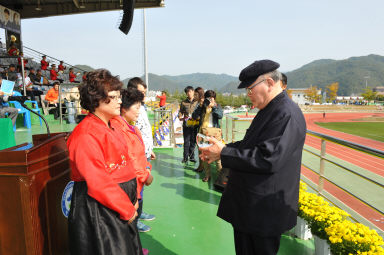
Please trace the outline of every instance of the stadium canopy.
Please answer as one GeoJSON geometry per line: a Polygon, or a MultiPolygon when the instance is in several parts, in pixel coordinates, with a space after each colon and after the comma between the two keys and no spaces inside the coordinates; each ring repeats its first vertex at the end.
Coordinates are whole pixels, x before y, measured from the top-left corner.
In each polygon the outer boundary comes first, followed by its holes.
{"type": "MultiPolygon", "coordinates": [[[[2,0],[0,4],[8,8],[20,13],[21,19],[36,18],[40,18],[52,16],[76,14],[88,13],[106,11],[122,10],[124,0],[53,0],[2,0]]],[[[135,8],[139,8],[164,7],[164,0],[135,0],[135,8]]]]}

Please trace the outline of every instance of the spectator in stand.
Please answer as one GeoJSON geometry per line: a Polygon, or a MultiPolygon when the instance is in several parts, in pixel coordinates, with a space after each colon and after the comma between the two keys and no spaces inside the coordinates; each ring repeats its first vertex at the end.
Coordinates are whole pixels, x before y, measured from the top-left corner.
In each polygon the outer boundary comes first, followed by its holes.
{"type": "MultiPolygon", "coordinates": [[[[57,81],[53,83],[53,88],[49,89],[45,97],[45,100],[48,101],[48,106],[51,107],[55,107],[54,109],[50,109],[49,112],[49,113],[53,113],[54,115],[55,120],[59,118],[59,96],[60,82],[57,81]]],[[[62,108],[62,113],[65,113],[65,108],[62,108]]],[[[64,106],[63,103],[62,106],[64,106]]]]}
{"type": "Polygon", "coordinates": [[[16,68],[14,64],[11,64],[8,69],[6,73],[6,76],[7,80],[13,81],[17,81],[19,75],[16,70],[16,68]]]}
{"type": "Polygon", "coordinates": [[[57,81],[55,80],[60,81],[61,84],[63,81],[63,80],[58,78],[57,75],[58,77],[58,72],[56,70],[56,65],[54,64],[51,65],[50,76],[50,80],[57,81]]]}
{"type": "MultiPolygon", "coordinates": [[[[38,89],[33,86],[33,83],[29,76],[27,75],[27,71],[24,71],[25,77],[24,82],[25,80],[26,95],[30,97],[31,100],[35,100],[36,95],[38,98],[37,102],[38,100],[41,104],[40,99],[40,95],[44,94],[43,93],[42,91],[38,89]]],[[[18,81],[19,83],[19,90],[22,91],[23,91],[23,89],[22,78],[20,77],[18,81]]]]}
{"type": "Polygon", "coordinates": [[[83,74],[82,78],[82,82],[86,81],[87,76],[88,72],[84,71],[83,74]]]}
{"type": "MultiPolygon", "coordinates": [[[[20,73],[22,71],[21,62],[21,57],[24,57],[23,52],[20,52],[18,59],[18,69],[20,73]]],[[[26,69],[26,64],[28,63],[28,59],[23,58],[25,59],[23,59],[24,65],[24,69],[26,69]]]]}
{"type": "Polygon", "coordinates": [[[49,62],[46,61],[46,56],[44,56],[46,55],[42,56],[41,65],[41,70],[47,70],[48,66],[49,66],[49,62]]]}
{"type": "MultiPolygon", "coordinates": [[[[141,104],[139,117],[134,125],[140,130],[144,143],[146,156],[148,161],[156,159],[156,155],[153,151],[153,147],[152,128],[149,122],[145,104],[144,105],[147,86],[143,80],[138,77],[133,77],[135,78],[130,79],[127,86],[129,88],[134,88],[138,90],[144,94],[144,100],[141,104]]],[[[141,198],[139,201],[139,208],[138,212],[139,218],[137,225],[139,232],[147,232],[151,230],[151,228],[140,221],[141,220],[152,220],[156,219],[154,215],[143,212],[143,193],[144,189],[140,192],[141,198]]]]}
{"type": "Polygon", "coordinates": [[[28,76],[33,84],[40,85],[40,80],[38,80],[35,69],[34,68],[30,68],[28,76]]]}
{"type": "MultiPolygon", "coordinates": [[[[3,93],[5,92],[0,91],[0,118],[5,118],[5,114],[7,114],[9,118],[11,118],[13,127],[16,123],[16,121],[18,114],[18,109],[12,107],[4,106],[3,103],[8,101],[8,96],[3,93]]],[[[0,86],[2,82],[2,79],[0,76],[0,86]]]]}
{"type": "Polygon", "coordinates": [[[40,69],[38,69],[37,72],[36,76],[37,80],[37,85],[49,85],[49,82],[47,78],[42,74],[42,70],[40,69]]]}
{"type": "Polygon", "coordinates": [[[67,67],[63,65],[64,61],[60,61],[60,64],[58,65],[58,69],[59,73],[60,71],[64,72],[66,68],[67,67]]]}
{"type": "Polygon", "coordinates": [[[15,43],[11,43],[10,47],[8,51],[8,55],[11,56],[18,56],[19,52],[19,50],[17,48],[15,43]]]}
{"type": "Polygon", "coordinates": [[[78,83],[80,82],[75,80],[77,76],[73,71],[73,68],[69,68],[69,81],[72,83],[78,83]]]}
{"type": "Polygon", "coordinates": [[[166,92],[164,91],[160,92],[162,93],[161,96],[157,95],[156,97],[160,99],[159,106],[160,107],[162,107],[166,105],[166,92]]]}
{"type": "Polygon", "coordinates": [[[69,254],[98,254],[119,255],[124,254],[139,255],[143,254],[139,235],[134,221],[137,216],[137,189],[136,174],[128,159],[128,146],[125,142],[122,134],[110,127],[112,118],[120,115],[121,96],[120,91],[123,85],[117,77],[112,76],[109,71],[101,69],[92,72],[88,75],[87,80],[80,88],[81,103],[82,107],[91,112],[76,127],[70,136],[67,143],[68,147],[71,171],[71,177],[74,182],[71,204],[68,220],[69,254]]]}

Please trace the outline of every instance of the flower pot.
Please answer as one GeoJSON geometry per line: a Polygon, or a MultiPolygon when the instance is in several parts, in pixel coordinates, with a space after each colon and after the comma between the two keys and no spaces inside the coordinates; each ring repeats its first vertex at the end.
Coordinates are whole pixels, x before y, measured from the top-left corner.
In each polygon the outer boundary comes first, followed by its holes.
{"type": "Polygon", "coordinates": [[[305,240],[311,239],[312,238],[312,234],[308,225],[307,221],[299,217],[297,217],[297,224],[295,228],[294,232],[298,239],[299,238],[305,240]]]}
{"type": "Polygon", "coordinates": [[[315,246],[315,255],[331,255],[330,247],[326,240],[320,238],[316,236],[314,236],[315,246]]]}

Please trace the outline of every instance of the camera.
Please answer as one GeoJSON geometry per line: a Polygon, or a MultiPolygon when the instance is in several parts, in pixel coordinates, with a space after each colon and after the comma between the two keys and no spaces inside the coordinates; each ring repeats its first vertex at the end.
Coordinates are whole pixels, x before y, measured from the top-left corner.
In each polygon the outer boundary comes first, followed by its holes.
{"type": "Polygon", "coordinates": [[[206,98],[207,99],[204,99],[203,105],[204,107],[208,107],[209,106],[211,102],[210,99],[206,98]]]}

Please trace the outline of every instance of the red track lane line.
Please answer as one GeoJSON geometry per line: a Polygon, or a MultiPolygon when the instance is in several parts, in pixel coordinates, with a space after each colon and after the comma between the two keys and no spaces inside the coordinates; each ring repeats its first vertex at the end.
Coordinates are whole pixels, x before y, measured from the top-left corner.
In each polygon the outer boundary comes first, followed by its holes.
{"type": "MultiPolygon", "coordinates": [[[[380,159],[373,159],[367,160],[367,159],[363,157],[366,155],[360,155],[357,151],[353,156],[345,154],[339,152],[340,150],[327,147],[327,154],[340,158],[340,159],[351,163],[355,165],[363,168],[381,176],[384,176],[384,169],[383,164],[379,163],[380,159]]],[[[321,146],[312,142],[306,142],[307,145],[316,149],[320,150],[321,146]]]]}
{"type": "MultiPolygon", "coordinates": [[[[370,221],[370,222],[376,226],[380,229],[384,231],[384,221],[382,220],[383,216],[380,213],[366,205],[357,199],[330,183],[326,181],[324,183],[324,190],[331,194],[348,206],[370,221]]],[[[316,184],[318,183],[319,176],[303,166],[302,166],[301,170],[302,174],[308,178],[316,184]]]]}

